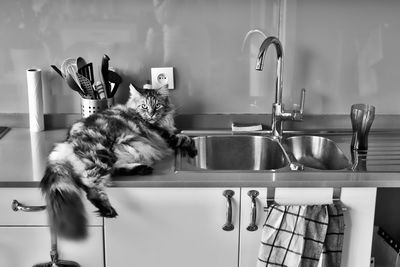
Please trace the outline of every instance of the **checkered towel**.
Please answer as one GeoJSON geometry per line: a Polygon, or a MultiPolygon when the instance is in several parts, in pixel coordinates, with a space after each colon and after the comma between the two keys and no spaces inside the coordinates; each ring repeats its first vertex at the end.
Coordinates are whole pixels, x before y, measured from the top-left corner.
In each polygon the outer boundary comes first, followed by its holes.
{"type": "Polygon", "coordinates": [[[262,230],[261,244],[258,257],[257,267],[278,266],[285,266],[290,267],[299,266],[304,244],[305,222],[306,206],[281,206],[273,204],[267,209],[267,218],[262,230]]]}
{"type": "Polygon", "coordinates": [[[304,236],[304,245],[303,252],[301,258],[301,262],[299,266],[304,267],[317,267],[322,252],[325,239],[328,227],[328,213],[326,205],[313,205],[306,207],[306,224],[304,236]]]}
{"type": "Polygon", "coordinates": [[[317,267],[322,252],[324,253],[323,262],[323,267],[340,267],[341,253],[343,242],[344,223],[342,209],[340,205],[333,204],[331,205],[288,206],[272,205],[268,208],[267,218],[262,230],[261,244],[258,257],[257,267],[281,266],[294,267],[317,267]]]}
{"type": "Polygon", "coordinates": [[[342,205],[339,203],[335,204],[327,205],[329,221],[325,240],[324,245],[323,258],[323,262],[322,266],[327,267],[339,267],[341,264],[341,259],[343,243],[344,233],[345,228],[343,210],[342,205]]]}

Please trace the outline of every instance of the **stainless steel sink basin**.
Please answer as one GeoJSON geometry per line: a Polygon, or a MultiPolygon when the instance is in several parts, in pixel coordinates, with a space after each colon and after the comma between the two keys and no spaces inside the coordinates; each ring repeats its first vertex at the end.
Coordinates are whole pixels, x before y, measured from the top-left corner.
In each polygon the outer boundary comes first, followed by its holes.
{"type": "Polygon", "coordinates": [[[216,135],[214,136],[201,136],[193,138],[199,154],[193,159],[189,159],[189,163],[197,168],[209,170],[274,170],[282,168],[289,165],[289,160],[287,155],[283,149],[280,143],[273,139],[263,136],[237,135],[237,136],[216,135]]]}
{"type": "Polygon", "coordinates": [[[345,169],[350,167],[350,163],[349,161],[341,149],[337,146],[335,142],[327,138],[318,136],[293,136],[283,140],[283,145],[291,158],[292,154],[296,161],[302,164],[306,167],[323,170],[340,170],[345,169]]]}

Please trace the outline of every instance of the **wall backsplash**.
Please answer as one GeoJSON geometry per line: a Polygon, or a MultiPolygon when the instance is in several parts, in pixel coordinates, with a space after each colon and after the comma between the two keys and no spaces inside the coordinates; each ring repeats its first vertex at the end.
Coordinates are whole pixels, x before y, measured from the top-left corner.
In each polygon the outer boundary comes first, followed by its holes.
{"type": "Polygon", "coordinates": [[[379,1],[369,0],[289,0],[286,6],[286,24],[284,28],[286,39],[286,66],[285,81],[286,93],[290,94],[302,87],[308,88],[307,103],[307,112],[315,114],[338,114],[349,113],[351,104],[359,102],[372,104],[376,106],[376,112],[380,114],[400,114],[400,101],[400,55],[399,51],[400,43],[400,1],[394,0],[383,0],[379,1]]]}
{"type": "Polygon", "coordinates": [[[211,1],[189,0],[31,0],[3,0],[0,4],[0,83],[2,95],[0,99],[0,113],[28,113],[28,106],[25,70],[34,67],[43,69],[45,113],[80,113],[80,97],[68,88],[60,77],[51,70],[50,64],[60,65],[65,58],[80,56],[95,64],[95,76],[103,54],[110,55],[110,63],[125,80],[117,94],[117,103],[127,101],[129,82],[141,87],[150,77],[150,67],[175,66],[175,90],[171,92],[179,114],[237,113],[270,113],[274,94],[275,52],[269,50],[263,72],[255,72],[255,58],[263,38],[258,35],[252,35],[242,50],[242,41],[248,30],[259,29],[268,35],[280,35],[285,47],[284,99],[287,107],[298,102],[301,87],[307,88],[306,112],[310,114],[347,114],[351,103],[364,102],[376,105],[378,114],[400,114],[400,91],[396,89],[400,83],[400,54],[397,50],[400,45],[400,2],[393,0],[249,0],[215,0],[211,1]]]}

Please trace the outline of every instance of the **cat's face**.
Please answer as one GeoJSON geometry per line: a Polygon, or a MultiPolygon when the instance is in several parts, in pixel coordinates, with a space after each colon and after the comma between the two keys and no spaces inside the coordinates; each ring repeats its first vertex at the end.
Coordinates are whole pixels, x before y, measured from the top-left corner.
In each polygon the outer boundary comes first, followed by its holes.
{"type": "Polygon", "coordinates": [[[173,108],[169,101],[168,90],[166,86],[162,87],[159,89],[152,90],[140,89],[136,89],[131,83],[130,88],[130,97],[127,103],[128,107],[135,109],[138,114],[145,120],[153,124],[160,120],[166,115],[172,112],[173,108]]]}

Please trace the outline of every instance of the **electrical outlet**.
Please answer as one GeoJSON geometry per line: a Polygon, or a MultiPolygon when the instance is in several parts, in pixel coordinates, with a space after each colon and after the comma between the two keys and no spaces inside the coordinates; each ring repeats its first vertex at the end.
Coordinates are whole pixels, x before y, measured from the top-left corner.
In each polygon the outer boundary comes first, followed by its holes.
{"type": "Polygon", "coordinates": [[[162,87],[164,85],[168,84],[168,89],[174,89],[174,84],[173,67],[166,67],[164,68],[151,68],[152,87],[155,89],[162,87]]]}

